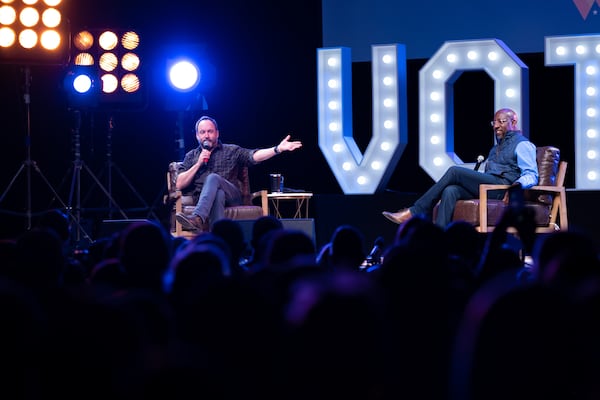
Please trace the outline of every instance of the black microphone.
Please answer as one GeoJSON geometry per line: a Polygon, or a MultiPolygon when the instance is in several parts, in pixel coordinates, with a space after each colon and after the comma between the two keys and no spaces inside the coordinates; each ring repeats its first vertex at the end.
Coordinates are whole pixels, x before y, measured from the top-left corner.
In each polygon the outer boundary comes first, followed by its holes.
{"type": "Polygon", "coordinates": [[[480,155],[477,157],[477,161],[474,168],[475,171],[478,171],[481,165],[485,159],[484,156],[480,155]]]}
{"type": "Polygon", "coordinates": [[[375,264],[379,264],[381,260],[381,254],[383,250],[384,245],[384,241],[383,237],[379,236],[375,241],[372,249],[366,259],[367,263],[371,265],[375,264]]]}
{"type": "MultiPolygon", "coordinates": [[[[212,149],[211,148],[210,143],[208,140],[206,140],[202,142],[202,148],[208,150],[212,149]]],[[[206,164],[207,164],[209,160],[210,159],[206,158],[202,161],[206,164]]]]}

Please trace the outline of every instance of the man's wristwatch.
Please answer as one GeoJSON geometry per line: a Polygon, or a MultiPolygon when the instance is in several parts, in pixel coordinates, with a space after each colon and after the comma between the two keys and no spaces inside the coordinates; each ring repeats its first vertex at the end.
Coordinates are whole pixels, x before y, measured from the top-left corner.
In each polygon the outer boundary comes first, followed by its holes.
{"type": "Polygon", "coordinates": [[[275,145],[273,149],[275,154],[280,154],[280,152],[278,148],[278,145],[275,145]]]}

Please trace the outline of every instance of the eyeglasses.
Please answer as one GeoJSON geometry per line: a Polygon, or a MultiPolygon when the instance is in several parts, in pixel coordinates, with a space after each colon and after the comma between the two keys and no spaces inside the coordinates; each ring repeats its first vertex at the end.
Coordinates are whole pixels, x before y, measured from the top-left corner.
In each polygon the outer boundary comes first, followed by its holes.
{"type": "Polygon", "coordinates": [[[508,119],[497,119],[499,120],[491,121],[490,120],[490,124],[493,128],[496,122],[497,122],[502,125],[503,124],[509,121],[508,119]]]}

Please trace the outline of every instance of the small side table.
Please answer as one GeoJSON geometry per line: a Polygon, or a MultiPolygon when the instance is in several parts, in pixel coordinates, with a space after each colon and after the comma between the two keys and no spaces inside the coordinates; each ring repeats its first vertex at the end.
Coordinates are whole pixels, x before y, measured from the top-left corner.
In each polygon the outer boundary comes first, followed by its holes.
{"type": "Polygon", "coordinates": [[[308,192],[294,193],[285,193],[271,193],[267,194],[267,198],[269,199],[274,211],[274,216],[278,218],[282,218],[280,207],[280,201],[287,200],[295,200],[296,204],[294,214],[292,218],[295,219],[308,218],[309,201],[313,194],[308,192]]]}

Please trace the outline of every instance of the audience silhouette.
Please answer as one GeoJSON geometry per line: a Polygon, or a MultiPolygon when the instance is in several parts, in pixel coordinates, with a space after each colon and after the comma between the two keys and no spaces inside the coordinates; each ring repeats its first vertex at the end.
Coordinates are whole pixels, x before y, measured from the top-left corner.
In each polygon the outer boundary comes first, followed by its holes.
{"type": "Polygon", "coordinates": [[[483,236],[467,223],[455,222],[444,229],[417,215],[402,223],[387,246],[378,241],[378,264],[367,267],[364,234],[354,225],[340,224],[326,243],[317,250],[314,238],[299,230],[285,228],[279,219],[266,215],[253,223],[251,240],[246,241],[238,221],[222,220],[214,224],[212,231],[188,239],[171,237],[165,227],[151,221],[138,221],[90,245],[83,257],[75,257],[66,218],[58,212],[48,212],[34,228],[16,237],[0,240],[0,305],[5,324],[0,335],[4,369],[1,394],[7,398],[40,399],[59,395],[62,399],[195,398],[330,399],[382,399],[417,398],[452,400],[551,398],[599,398],[600,390],[596,377],[600,371],[600,265],[597,243],[584,232],[573,231],[535,235],[529,215],[508,211],[492,233],[483,236]]]}
{"type": "Polygon", "coordinates": [[[364,236],[359,229],[351,225],[341,225],[336,229],[332,235],[330,242],[324,245],[317,256],[317,263],[322,266],[336,269],[345,268],[356,270],[360,268],[367,257],[364,250],[364,236]]]}

